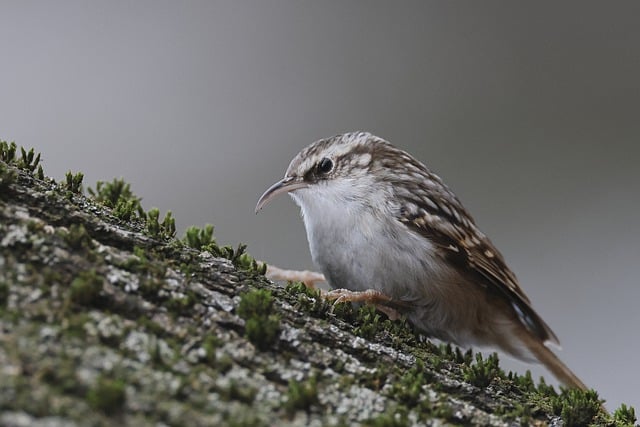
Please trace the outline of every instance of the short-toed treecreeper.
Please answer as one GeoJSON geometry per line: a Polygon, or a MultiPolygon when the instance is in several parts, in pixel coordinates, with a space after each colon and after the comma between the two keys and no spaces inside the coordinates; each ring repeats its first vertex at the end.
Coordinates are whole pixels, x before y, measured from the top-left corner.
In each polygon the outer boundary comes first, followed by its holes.
{"type": "Polygon", "coordinates": [[[466,346],[475,345],[496,347],[522,360],[542,362],[566,386],[586,389],[585,385],[545,344],[558,342],[556,335],[536,312],[501,254],[476,225],[474,220],[452,191],[420,161],[382,139],[366,132],[353,132],[317,141],[301,151],[291,162],[283,178],[267,190],[258,201],[256,212],[279,194],[288,193],[301,208],[312,257],[329,284],[343,301],[368,300],[400,312],[419,330],[429,336],[466,346]]]}

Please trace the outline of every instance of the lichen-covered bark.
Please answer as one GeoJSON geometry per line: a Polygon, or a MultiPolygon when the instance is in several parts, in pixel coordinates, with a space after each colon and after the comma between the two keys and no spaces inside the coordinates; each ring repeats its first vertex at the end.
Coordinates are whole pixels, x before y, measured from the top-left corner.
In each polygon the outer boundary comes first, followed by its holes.
{"type": "MultiPolygon", "coordinates": [[[[405,323],[385,320],[368,307],[356,310],[344,304],[333,307],[299,285],[274,285],[253,269],[245,270],[226,258],[217,258],[207,251],[197,251],[174,239],[150,237],[141,221],[120,222],[109,209],[48,180],[35,179],[30,172],[6,165],[3,173],[13,169],[17,174],[4,180],[0,192],[0,425],[17,426],[48,425],[186,425],[190,426],[357,425],[396,426],[453,423],[479,425],[558,424],[561,414],[574,417],[548,387],[535,388],[529,378],[512,378],[497,369],[491,360],[478,361],[448,347],[438,347],[417,338],[405,323]]],[[[606,415],[589,413],[572,421],[606,422],[606,415]]]]}

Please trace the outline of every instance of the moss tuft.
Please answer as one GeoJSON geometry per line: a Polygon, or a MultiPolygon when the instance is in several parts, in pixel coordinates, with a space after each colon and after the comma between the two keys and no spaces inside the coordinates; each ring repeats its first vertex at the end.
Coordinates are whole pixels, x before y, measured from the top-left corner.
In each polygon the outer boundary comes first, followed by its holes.
{"type": "Polygon", "coordinates": [[[64,358],[53,364],[49,363],[45,363],[38,373],[44,381],[66,394],[81,395],[87,390],[82,384],[77,375],[77,361],[70,359],[64,358]]]}
{"type": "Polygon", "coordinates": [[[383,413],[371,419],[364,421],[363,425],[370,427],[407,427],[413,424],[409,422],[407,410],[403,407],[395,407],[388,409],[383,413]]]}
{"type": "Polygon", "coordinates": [[[103,288],[103,279],[97,274],[95,270],[88,270],[90,271],[81,272],[72,282],[70,286],[70,297],[71,301],[77,304],[87,306],[96,305],[100,297],[100,294],[103,288]]]}
{"type": "Polygon", "coordinates": [[[634,407],[629,407],[625,404],[621,404],[619,408],[614,411],[613,417],[614,421],[617,426],[630,426],[628,427],[634,426],[637,419],[635,413],[634,407]]]}
{"type": "Polygon", "coordinates": [[[71,248],[78,250],[83,250],[85,251],[93,247],[92,239],[85,228],[82,224],[72,224],[69,228],[67,233],[64,235],[64,239],[71,248]]]}
{"type": "Polygon", "coordinates": [[[602,403],[598,396],[597,392],[590,390],[584,391],[576,389],[563,389],[560,394],[551,398],[551,407],[554,414],[561,416],[566,426],[577,426],[588,425],[592,423],[595,417],[600,411],[602,403]]]}
{"type": "Polygon", "coordinates": [[[453,346],[449,343],[445,343],[447,344],[442,344],[437,348],[438,352],[443,359],[449,360],[456,363],[469,365],[473,363],[473,351],[470,349],[463,353],[461,349],[457,346],[453,346]]]}
{"type": "MultiPolygon", "coordinates": [[[[317,315],[323,315],[329,312],[333,306],[332,303],[325,298],[323,298],[319,290],[310,288],[301,282],[289,282],[285,289],[286,294],[292,297],[296,298],[296,309],[305,311],[317,315]]],[[[346,304],[341,304],[336,307],[347,306],[346,304]]],[[[348,307],[351,307],[350,303],[348,307]]]]}
{"type": "Polygon", "coordinates": [[[171,210],[167,212],[162,222],[159,221],[159,209],[155,208],[151,208],[146,215],[146,230],[149,235],[153,237],[166,238],[171,238],[175,237],[176,230],[175,225],[175,220],[172,216],[171,210]]]}
{"type": "Polygon", "coordinates": [[[15,157],[17,146],[14,142],[9,143],[5,141],[0,141],[0,161],[10,165],[14,164],[16,159],[15,157]]]}
{"type": "Polygon", "coordinates": [[[240,243],[235,251],[232,248],[227,255],[226,258],[230,259],[233,265],[237,268],[241,270],[248,271],[254,271],[259,273],[263,275],[266,273],[267,265],[264,263],[259,263],[249,255],[246,251],[247,245],[240,243]]]}
{"type": "Polygon", "coordinates": [[[86,397],[89,404],[93,409],[98,410],[106,414],[112,415],[112,413],[122,410],[126,402],[125,384],[123,380],[117,379],[110,379],[104,376],[100,376],[95,385],[88,392],[86,397]]]}
{"type": "Polygon", "coordinates": [[[525,375],[518,375],[517,373],[509,372],[507,378],[515,383],[516,386],[523,392],[536,392],[536,386],[534,381],[530,370],[527,370],[525,375]]]}
{"type": "Polygon", "coordinates": [[[139,217],[144,218],[144,211],[141,206],[141,198],[136,196],[131,190],[130,185],[121,178],[120,179],[114,178],[111,182],[97,181],[95,191],[92,187],[88,188],[88,193],[98,202],[108,207],[113,209],[121,202],[132,202],[134,205],[139,217]]]}
{"type": "Polygon", "coordinates": [[[473,385],[483,388],[489,385],[494,378],[503,376],[503,372],[499,367],[499,361],[497,353],[493,353],[484,361],[481,353],[476,353],[476,363],[464,366],[463,369],[463,375],[464,379],[473,385]]]}
{"type": "Polygon", "coordinates": [[[0,162],[5,164],[0,164],[0,190],[5,190],[9,184],[13,183],[17,178],[16,171],[7,166],[12,166],[25,171],[33,175],[42,180],[44,179],[44,172],[40,163],[41,157],[40,153],[36,154],[33,148],[26,150],[20,146],[20,158],[17,157],[17,146],[14,141],[10,143],[0,140],[0,162]]]}
{"type": "MultiPolygon", "coordinates": [[[[164,304],[168,310],[176,315],[189,314],[191,310],[197,301],[197,295],[193,291],[187,290],[184,294],[183,294],[169,298],[164,304]]],[[[149,293],[149,288],[145,292],[149,293]]],[[[158,285],[162,284],[158,281],[158,285]]]]}
{"type": "Polygon", "coordinates": [[[395,400],[403,403],[410,407],[416,406],[419,402],[423,392],[422,387],[429,382],[428,380],[424,365],[421,360],[417,359],[416,361],[416,365],[410,369],[397,381],[393,382],[388,394],[395,400]]]}
{"type": "Polygon", "coordinates": [[[357,312],[357,319],[358,325],[353,329],[353,333],[366,339],[371,339],[383,328],[383,320],[373,305],[362,305],[357,312]]]}
{"type": "Polygon", "coordinates": [[[186,229],[185,236],[182,241],[190,247],[199,250],[201,250],[207,246],[211,245],[216,243],[213,236],[214,226],[210,224],[206,224],[203,229],[196,226],[191,226],[186,229]]]}
{"type": "Polygon", "coordinates": [[[129,221],[132,219],[134,219],[139,212],[139,201],[133,200],[119,200],[116,205],[113,209],[112,212],[114,216],[123,221],[129,221]]]}
{"type": "Polygon", "coordinates": [[[202,343],[202,347],[205,352],[205,359],[207,363],[213,366],[216,362],[216,349],[221,346],[222,342],[217,336],[213,335],[209,335],[204,338],[202,343]]]}
{"type": "Polygon", "coordinates": [[[206,224],[203,229],[196,226],[188,227],[182,240],[183,243],[194,249],[207,251],[217,257],[228,258],[237,269],[245,271],[253,271],[263,275],[266,273],[267,266],[263,263],[259,263],[246,252],[247,245],[241,244],[235,249],[231,246],[219,246],[214,236],[214,226],[210,224],[206,224]]]}
{"type": "Polygon", "coordinates": [[[309,411],[312,406],[319,403],[318,397],[317,380],[317,376],[313,375],[307,380],[301,382],[291,379],[289,381],[287,393],[287,399],[284,405],[288,413],[291,414],[299,410],[309,411]]]}
{"type": "Polygon", "coordinates": [[[37,179],[41,180],[41,181],[45,179],[44,171],[42,167],[42,165],[38,165],[38,167],[35,176],[37,179]]]}
{"type": "Polygon", "coordinates": [[[17,174],[15,170],[11,168],[4,163],[0,163],[0,192],[4,192],[9,186],[15,182],[17,178],[17,174]]]}
{"type": "Polygon", "coordinates": [[[273,297],[270,291],[258,289],[250,291],[241,295],[241,299],[238,308],[238,315],[245,320],[245,336],[257,347],[262,350],[265,350],[275,343],[278,337],[280,329],[280,317],[273,313],[273,297]]]}
{"type": "Polygon", "coordinates": [[[65,184],[64,186],[66,190],[76,194],[83,194],[82,183],[84,176],[83,172],[79,172],[74,175],[71,171],[68,171],[65,176],[65,184]]]}
{"type": "Polygon", "coordinates": [[[4,281],[0,281],[0,309],[4,308],[7,306],[10,292],[9,285],[8,283],[4,281]]]}
{"type": "Polygon", "coordinates": [[[42,155],[39,152],[36,156],[33,147],[28,152],[21,146],[21,158],[17,164],[20,169],[26,170],[33,173],[39,165],[40,160],[42,155]]]}
{"type": "Polygon", "coordinates": [[[228,386],[220,391],[221,398],[227,401],[231,401],[233,400],[242,402],[248,404],[252,404],[258,392],[255,388],[249,386],[241,383],[236,380],[231,380],[228,386]]]}

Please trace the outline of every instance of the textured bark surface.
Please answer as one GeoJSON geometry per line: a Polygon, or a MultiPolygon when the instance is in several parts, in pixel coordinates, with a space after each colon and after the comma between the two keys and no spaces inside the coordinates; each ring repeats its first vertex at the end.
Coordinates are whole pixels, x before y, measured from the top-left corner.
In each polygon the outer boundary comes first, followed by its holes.
{"type": "Polygon", "coordinates": [[[392,322],[368,308],[356,309],[344,304],[333,307],[299,285],[276,285],[229,253],[229,259],[191,248],[176,239],[154,236],[142,220],[120,221],[108,208],[47,179],[36,179],[30,171],[3,164],[0,180],[0,425],[16,426],[49,425],[187,425],[191,426],[356,425],[394,426],[453,423],[479,425],[560,424],[563,416],[568,423],[611,422],[607,415],[595,414],[593,408],[566,393],[559,397],[549,387],[534,387],[529,378],[513,378],[494,368],[494,359],[480,361],[468,354],[418,339],[407,324],[392,322]]]}

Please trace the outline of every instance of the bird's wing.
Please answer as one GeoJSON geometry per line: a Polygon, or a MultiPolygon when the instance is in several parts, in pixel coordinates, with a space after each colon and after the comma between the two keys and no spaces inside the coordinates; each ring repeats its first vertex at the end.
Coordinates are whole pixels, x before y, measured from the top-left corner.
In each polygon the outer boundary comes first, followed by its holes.
{"type": "Polygon", "coordinates": [[[523,325],[530,331],[542,340],[558,343],[558,339],[550,328],[533,309],[528,298],[518,284],[515,275],[507,266],[502,256],[487,237],[479,231],[472,218],[453,193],[443,186],[438,186],[439,194],[431,187],[429,196],[414,193],[409,197],[405,198],[398,210],[398,220],[403,223],[410,229],[430,239],[440,250],[440,254],[474,282],[484,287],[489,291],[507,299],[523,325]]]}

